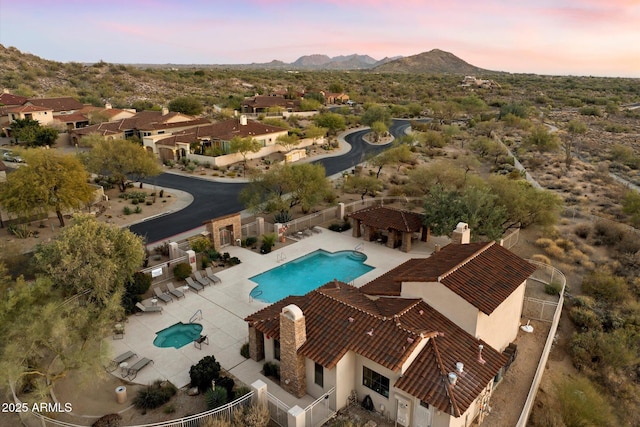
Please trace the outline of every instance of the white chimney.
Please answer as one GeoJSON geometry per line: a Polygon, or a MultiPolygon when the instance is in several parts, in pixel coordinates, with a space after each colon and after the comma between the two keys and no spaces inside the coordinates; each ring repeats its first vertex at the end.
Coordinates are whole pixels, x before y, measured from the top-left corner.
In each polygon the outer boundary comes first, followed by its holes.
{"type": "Polygon", "coordinates": [[[459,222],[456,227],[456,228],[453,232],[451,237],[452,243],[461,244],[466,244],[470,243],[470,231],[469,227],[467,223],[459,222]]]}
{"type": "Polygon", "coordinates": [[[164,107],[162,107],[162,116],[164,116],[168,114],[169,112],[168,108],[164,107]]]}
{"type": "Polygon", "coordinates": [[[455,385],[457,381],[457,374],[454,372],[449,372],[448,374],[448,378],[449,382],[451,385],[455,385]]]}
{"type": "Polygon", "coordinates": [[[247,116],[245,115],[241,115],[240,118],[240,125],[245,126],[247,125],[247,116]]]}
{"type": "Polygon", "coordinates": [[[464,365],[462,362],[457,362],[456,365],[456,371],[459,373],[463,373],[464,365]]]}
{"type": "Polygon", "coordinates": [[[110,110],[108,109],[112,109],[112,104],[107,102],[106,104],[105,102],[105,109],[110,110]]]}

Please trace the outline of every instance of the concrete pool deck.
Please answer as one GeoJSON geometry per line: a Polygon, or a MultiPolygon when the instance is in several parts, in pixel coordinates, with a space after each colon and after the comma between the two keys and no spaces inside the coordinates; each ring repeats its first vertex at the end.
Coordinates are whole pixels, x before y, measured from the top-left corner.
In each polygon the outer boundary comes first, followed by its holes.
{"type": "MultiPolygon", "coordinates": [[[[429,242],[416,242],[409,254],[372,242],[365,242],[360,238],[352,238],[350,230],[340,234],[322,228],[322,233],[314,234],[266,255],[261,255],[240,247],[226,247],[225,251],[241,260],[241,264],[216,273],[223,283],[208,286],[198,293],[187,291],[185,297],[166,304],[158,302],[163,308],[162,314],[146,313],[129,317],[123,339],[113,340],[109,338],[105,340],[113,356],[129,351],[136,353],[138,358],[145,357],[155,361],[138,373],[134,383],[148,384],[158,379],[168,380],[180,388],[189,384],[189,368],[207,355],[213,355],[223,368],[248,386],[259,378],[269,385],[269,391],[288,405],[306,406],[315,400],[310,396],[298,399],[282,390],[260,373],[263,364],[240,356],[240,348],[248,339],[248,329],[244,318],[270,304],[251,299],[249,293],[257,285],[248,278],[282,264],[278,260],[290,261],[318,249],[334,252],[342,250],[353,250],[357,245],[364,244],[359,249],[368,257],[365,263],[376,268],[354,280],[355,286],[361,286],[409,259],[427,257],[434,252],[436,243],[442,246],[450,241],[445,237],[432,237],[429,242]],[[153,342],[157,332],[179,322],[187,323],[200,310],[202,314],[194,321],[203,325],[202,334],[208,336],[209,345],[203,344],[199,350],[191,343],[179,349],[154,347],[153,342]]],[[[129,361],[129,367],[138,359],[134,358],[129,361]]],[[[112,373],[120,376],[120,368],[112,373]]],[[[150,301],[145,301],[144,305],[151,305],[150,301]]]]}

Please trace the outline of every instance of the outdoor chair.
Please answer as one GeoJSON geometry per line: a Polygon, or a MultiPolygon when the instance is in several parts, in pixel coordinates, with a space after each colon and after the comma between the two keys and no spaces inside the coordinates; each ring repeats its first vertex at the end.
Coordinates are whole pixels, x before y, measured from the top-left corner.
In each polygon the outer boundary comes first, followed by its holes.
{"type": "Polygon", "coordinates": [[[215,284],[221,283],[221,279],[213,273],[213,269],[210,267],[206,267],[206,270],[207,278],[213,282],[215,284]]]}
{"type": "Polygon", "coordinates": [[[318,233],[316,234],[322,233],[322,230],[318,227],[317,226],[313,226],[311,229],[311,231],[314,233],[318,233]]]}
{"type": "Polygon", "coordinates": [[[303,234],[305,237],[309,237],[312,236],[313,232],[309,229],[305,229],[304,231],[303,229],[303,234]]]}
{"type": "Polygon", "coordinates": [[[194,276],[195,280],[200,284],[203,286],[207,286],[211,284],[211,283],[208,278],[202,276],[201,272],[199,271],[195,271],[194,276]]]}
{"type": "Polygon", "coordinates": [[[121,354],[112,359],[109,365],[108,370],[110,372],[116,369],[120,364],[120,363],[124,362],[137,355],[135,353],[131,351],[127,351],[127,352],[121,354]]]}
{"type": "Polygon", "coordinates": [[[201,346],[203,343],[208,345],[209,343],[207,335],[200,335],[200,337],[194,340],[194,345],[197,349],[201,349],[201,346]]]}
{"type": "Polygon", "coordinates": [[[154,306],[145,306],[139,302],[138,303],[137,301],[136,306],[140,311],[140,315],[142,313],[158,313],[162,314],[162,307],[154,306]]]}
{"type": "Polygon", "coordinates": [[[177,298],[178,299],[185,296],[183,292],[180,290],[175,289],[173,284],[174,283],[171,282],[167,283],[167,288],[170,294],[177,298]]]}
{"type": "Polygon", "coordinates": [[[191,277],[187,277],[186,280],[187,284],[189,287],[191,289],[197,292],[197,293],[204,288],[203,287],[197,283],[195,283],[191,277]]]}
{"type": "Polygon", "coordinates": [[[123,374],[123,378],[127,378],[131,381],[135,379],[139,371],[146,367],[149,363],[153,363],[153,360],[146,358],[142,358],[133,365],[134,366],[129,367],[123,374]]]}
{"type": "Polygon", "coordinates": [[[156,297],[162,301],[166,304],[172,301],[172,299],[171,295],[167,293],[162,291],[159,287],[154,287],[153,289],[156,297]]]}

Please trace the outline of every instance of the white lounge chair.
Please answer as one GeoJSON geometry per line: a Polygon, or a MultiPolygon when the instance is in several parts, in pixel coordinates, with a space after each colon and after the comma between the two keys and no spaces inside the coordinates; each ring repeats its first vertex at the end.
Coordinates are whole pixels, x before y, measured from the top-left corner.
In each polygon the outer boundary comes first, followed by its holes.
{"type": "Polygon", "coordinates": [[[174,286],[172,282],[168,282],[170,283],[167,283],[167,288],[170,294],[177,298],[178,299],[185,296],[183,292],[174,288],[174,286]]]}
{"type": "Polygon", "coordinates": [[[159,287],[154,287],[154,292],[156,297],[165,303],[165,304],[172,301],[172,299],[171,295],[167,293],[162,291],[159,287]]]}
{"type": "Polygon", "coordinates": [[[211,267],[206,267],[206,270],[207,278],[210,280],[215,284],[221,283],[221,279],[213,273],[213,271],[211,267]]]}
{"type": "Polygon", "coordinates": [[[207,286],[211,284],[211,283],[208,278],[202,276],[201,272],[200,271],[196,271],[194,274],[194,276],[195,280],[203,286],[207,286]]]}
{"type": "Polygon", "coordinates": [[[140,311],[142,313],[158,313],[158,312],[162,314],[162,307],[156,306],[145,306],[139,302],[137,304],[136,302],[136,306],[140,311]]]}
{"type": "Polygon", "coordinates": [[[204,287],[197,283],[195,283],[191,277],[187,277],[186,280],[188,287],[197,292],[198,292],[203,289],[203,288],[204,287]]]}

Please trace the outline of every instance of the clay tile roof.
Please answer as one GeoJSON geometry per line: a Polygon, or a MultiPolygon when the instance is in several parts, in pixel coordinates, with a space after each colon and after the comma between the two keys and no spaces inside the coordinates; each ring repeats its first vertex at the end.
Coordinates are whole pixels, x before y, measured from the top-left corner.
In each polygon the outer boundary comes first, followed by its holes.
{"type": "Polygon", "coordinates": [[[431,338],[394,386],[434,406],[440,410],[458,417],[465,412],[507,361],[507,356],[498,352],[482,340],[478,340],[458,327],[451,321],[424,302],[422,302],[402,316],[401,321],[411,326],[428,323],[437,334],[431,338]],[[452,387],[448,380],[448,373],[456,371],[456,362],[463,362],[463,372],[457,375],[457,383],[452,387]],[[480,360],[479,344],[483,346],[480,360]]]}
{"type": "Polygon", "coordinates": [[[457,294],[485,314],[490,314],[526,280],[535,271],[536,267],[494,242],[487,243],[453,244],[448,245],[428,258],[411,260],[395,268],[379,278],[363,286],[362,291],[370,295],[400,295],[401,287],[400,282],[439,282],[457,294]]]}
{"type": "Polygon", "coordinates": [[[72,130],[74,134],[81,136],[92,134],[98,134],[102,136],[105,136],[121,134],[125,129],[121,129],[122,121],[117,121],[115,122],[106,122],[72,130]]]}
{"type": "Polygon", "coordinates": [[[219,140],[228,141],[237,136],[240,137],[257,137],[268,134],[287,131],[286,129],[274,126],[267,125],[257,121],[251,120],[247,120],[247,125],[242,125],[239,119],[234,118],[203,126],[196,127],[195,133],[191,129],[175,133],[174,135],[192,135],[193,139],[190,142],[208,138],[219,140]]]}
{"type": "Polygon", "coordinates": [[[261,96],[259,95],[254,97],[243,100],[241,104],[255,108],[265,108],[274,107],[278,106],[286,108],[298,108],[300,104],[300,100],[295,100],[287,99],[282,96],[261,96]]]}
{"type": "Polygon", "coordinates": [[[49,111],[53,111],[51,110],[53,109],[44,107],[29,105],[22,105],[24,106],[19,106],[9,107],[5,108],[4,111],[6,113],[27,113],[32,112],[49,111]]]}
{"type": "Polygon", "coordinates": [[[28,99],[28,98],[22,96],[10,94],[11,93],[1,93],[0,96],[0,104],[2,104],[6,106],[10,106],[21,105],[25,103],[28,99]]]}
{"type": "Polygon", "coordinates": [[[81,102],[71,97],[59,97],[57,98],[29,98],[27,101],[29,104],[52,109],[55,112],[75,110],[81,110],[84,106],[81,102]]]}
{"type": "Polygon", "coordinates": [[[54,119],[64,123],[86,122],[89,120],[85,115],[77,113],[72,113],[74,114],[67,114],[55,116],[54,119]]]}
{"type": "Polygon", "coordinates": [[[404,232],[418,232],[423,226],[423,218],[421,214],[413,212],[401,210],[380,206],[374,206],[362,209],[346,216],[362,221],[365,224],[379,229],[390,230],[396,230],[404,232]]]}

